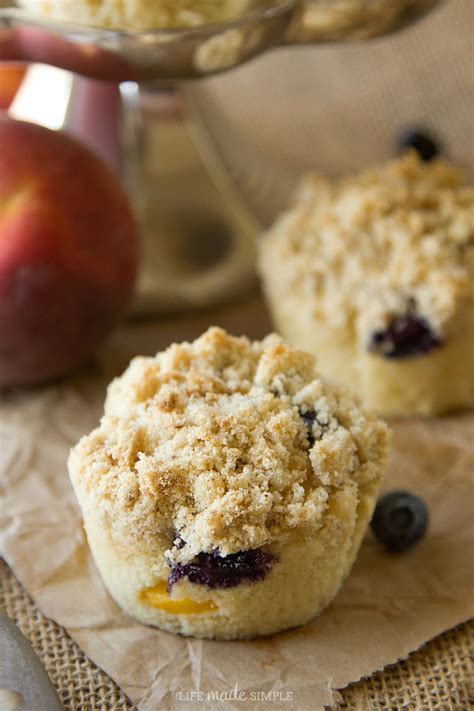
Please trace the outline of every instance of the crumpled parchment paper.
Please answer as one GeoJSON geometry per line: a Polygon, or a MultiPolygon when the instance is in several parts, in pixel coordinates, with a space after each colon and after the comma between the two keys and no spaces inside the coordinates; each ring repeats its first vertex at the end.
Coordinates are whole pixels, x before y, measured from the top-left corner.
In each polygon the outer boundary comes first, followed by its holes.
{"type": "Polygon", "coordinates": [[[474,615],[473,542],[473,464],[474,414],[454,415],[433,421],[411,420],[394,423],[394,446],[384,489],[406,488],[424,497],[431,516],[429,535],[414,550],[402,555],[386,554],[368,532],[352,574],[331,606],[308,626],[264,639],[242,642],[216,642],[179,638],[135,623],[121,613],[104,590],[89,553],[80,517],[66,471],[67,450],[83,434],[95,426],[101,414],[106,384],[137,353],[154,353],[174,340],[193,339],[212,322],[225,327],[234,333],[260,337],[271,328],[266,313],[258,299],[207,314],[125,327],[118,332],[97,365],[62,383],[23,392],[5,393],[0,399],[0,551],[45,615],[62,624],[92,659],[117,681],[142,710],[267,708],[321,709],[334,700],[334,691],[401,658],[437,634],[474,615]]]}

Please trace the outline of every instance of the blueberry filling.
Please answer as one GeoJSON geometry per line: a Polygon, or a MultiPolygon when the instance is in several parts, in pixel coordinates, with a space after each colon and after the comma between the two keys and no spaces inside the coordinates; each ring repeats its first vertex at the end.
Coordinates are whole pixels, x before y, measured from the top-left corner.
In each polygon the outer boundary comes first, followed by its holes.
{"type": "Polygon", "coordinates": [[[185,546],[185,542],[183,538],[178,534],[175,536],[174,543],[176,549],[180,550],[185,546]]]}
{"type": "Polygon", "coordinates": [[[310,448],[314,445],[315,441],[313,430],[313,426],[316,420],[316,413],[313,411],[306,412],[300,412],[301,417],[307,430],[307,437],[310,448]]]}
{"type": "Polygon", "coordinates": [[[271,569],[274,562],[274,557],[260,549],[244,551],[222,557],[217,550],[211,553],[199,553],[191,563],[183,564],[173,564],[168,579],[168,592],[171,592],[172,586],[182,578],[186,578],[192,583],[206,586],[211,589],[221,589],[234,587],[242,583],[255,582],[263,579],[271,569]]]}
{"type": "Polygon", "coordinates": [[[310,449],[314,445],[316,438],[314,434],[315,423],[320,431],[320,437],[329,428],[329,424],[327,417],[323,417],[321,414],[311,410],[302,412],[300,409],[299,414],[307,430],[307,438],[310,449]]]}
{"type": "Polygon", "coordinates": [[[442,345],[441,339],[431,328],[428,322],[423,317],[408,314],[394,317],[386,329],[376,331],[372,334],[369,345],[369,351],[393,359],[401,359],[413,356],[425,354],[442,345]]]}
{"type": "Polygon", "coordinates": [[[402,153],[410,149],[414,149],[418,154],[422,161],[429,162],[439,155],[440,149],[438,143],[426,130],[415,129],[411,129],[401,134],[398,140],[398,149],[400,153],[402,153]]]}

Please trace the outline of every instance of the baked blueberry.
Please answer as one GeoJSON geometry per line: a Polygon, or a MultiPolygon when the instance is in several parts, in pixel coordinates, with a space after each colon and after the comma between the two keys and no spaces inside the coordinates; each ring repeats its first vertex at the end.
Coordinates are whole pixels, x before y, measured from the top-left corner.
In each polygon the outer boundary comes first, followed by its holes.
{"type": "Polygon", "coordinates": [[[300,410],[299,413],[307,430],[307,438],[310,448],[314,445],[315,441],[321,437],[323,433],[327,431],[330,425],[329,419],[327,414],[310,410],[304,411],[300,410]],[[315,432],[314,428],[316,424],[317,433],[315,437],[315,432]]]}
{"type": "Polygon", "coordinates": [[[212,589],[221,589],[233,587],[245,582],[255,582],[264,578],[270,570],[274,561],[274,557],[260,549],[240,552],[226,556],[221,556],[218,551],[208,553],[200,552],[191,564],[174,564],[168,578],[168,591],[170,592],[174,584],[185,577],[192,583],[206,586],[212,589]]]}
{"type": "Polygon", "coordinates": [[[314,445],[315,440],[313,430],[313,426],[316,420],[316,413],[313,411],[300,412],[300,416],[302,419],[307,430],[307,437],[310,448],[314,445]]]}
{"type": "Polygon", "coordinates": [[[424,162],[429,162],[438,156],[440,152],[439,143],[429,132],[423,129],[409,129],[402,133],[398,140],[398,150],[400,154],[410,149],[414,149],[424,162]]]}
{"type": "Polygon", "coordinates": [[[391,359],[401,359],[428,353],[442,344],[441,339],[432,329],[427,321],[422,317],[410,314],[395,316],[386,329],[376,331],[372,334],[369,346],[370,351],[391,359]]]}
{"type": "Polygon", "coordinates": [[[426,532],[428,524],[428,512],[425,503],[418,497],[408,492],[400,491],[394,491],[383,496],[377,504],[371,523],[372,530],[376,538],[391,552],[402,552],[409,549],[419,542],[426,532]]]}

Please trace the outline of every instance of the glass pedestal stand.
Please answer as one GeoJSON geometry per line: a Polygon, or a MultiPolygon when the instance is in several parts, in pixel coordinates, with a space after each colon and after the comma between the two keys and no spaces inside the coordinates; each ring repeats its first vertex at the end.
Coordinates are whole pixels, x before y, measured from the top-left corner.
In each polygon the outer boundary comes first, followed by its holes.
{"type": "Polygon", "coordinates": [[[117,88],[110,84],[73,76],[61,70],[36,65],[29,70],[24,84],[10,110],[14,118],[37,121],[51,128],[66,130],[87,144],[116,170],[120,171],[132,200],[142,233],[142,265],[134,310],[143,314],[209,305],[247,291],[254,280],[255,247],[259,226],[227,172],[209,136],[189,93],[177,86],[168,86],[149,93],[134,82],[124,82],[117,88]],[[40,86],[48,86],[48,103],[42,108],[34,89],[40,86]]]}
{"type": "Polygon", "coordinates": [[[255,249],[259,226],[229,175],[203,124],[189,94],[179,87],[163,89],[147,97],[136,84],[126,83],[121,85],[121,93],[125,110],[122,128],[123,144],[130,158],[124,172],[125,178],[139,215],[143,236],[143,265],[139,286],[137,307],[143,312],[204,306],[226,299],[248,290],[254,280],[255,249]]]}

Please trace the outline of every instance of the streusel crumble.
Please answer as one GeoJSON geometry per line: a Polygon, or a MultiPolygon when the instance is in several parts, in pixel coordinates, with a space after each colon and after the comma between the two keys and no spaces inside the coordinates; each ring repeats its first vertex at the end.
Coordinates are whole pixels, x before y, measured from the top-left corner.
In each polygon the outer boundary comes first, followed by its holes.
{"type": "Polygon", "coordinates": [[[231,20],[246,10],[250,0],[19,0],[19,4],[35,14],[61,21],[114,29],[142,31],[167,28],[194,27],[207,23],[231,20]]]}

